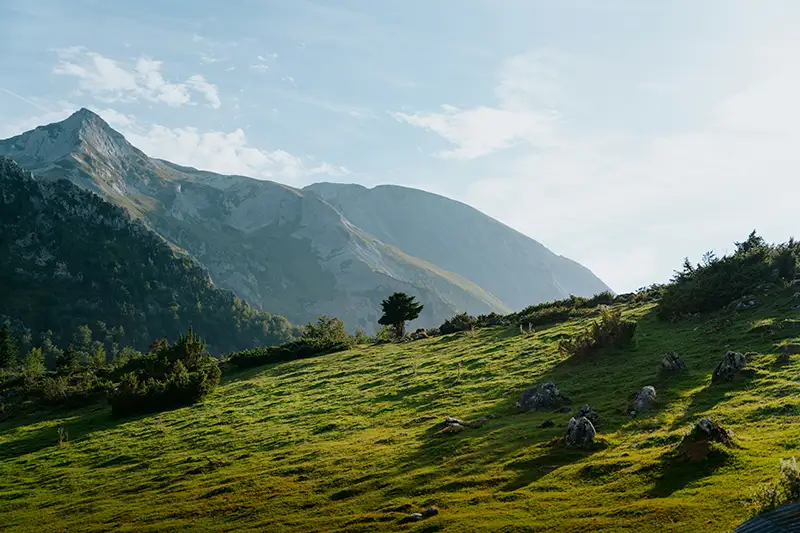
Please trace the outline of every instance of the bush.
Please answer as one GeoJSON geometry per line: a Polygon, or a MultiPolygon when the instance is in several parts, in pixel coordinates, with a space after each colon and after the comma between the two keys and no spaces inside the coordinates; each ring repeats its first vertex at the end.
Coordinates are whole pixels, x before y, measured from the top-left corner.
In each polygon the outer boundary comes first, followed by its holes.
{"type": "Polygon", "coordinates": [[[458,314],[448,319],[438,328],[440,333],[444,335],[464,331],[470,330],[477,325],[477,320],[466,312],[458,314]]]}
{"type": "Polygon", "coordinates": [[[658,316],[663,319],[675,319],[685,315],[707,312],[722,308],[751,291],[761,284],[778,282],[782,278],[787,281],[794,275],[796,264],[796,245],[792,239],[784,245],[774,246],[768,245],[753,232],[746,241],[736,244],[736,251],[731,255],[718,258],[711,252],[705,254],[701,263],[693,266],[687,258],[681,271],[677,271],[671,282],[664,290],[658,308],[658,316]]]}
{"type": "Polygon", "coordinates": [[[213,390],[219,382],[221,375],[220,367],[215,359],[208,354],[205,342],[196,337],[190,328],[187,336],[182,336],[173,345],[162,341],[154,344],[146,356],[132,359],[122,367],[120,384],[109,396],[113,414],[117,416],[128,416],[134,414],[153,412],[169,408],[192,404],[198,402],[213,390]]]}
{"type": "Polygon", "coordinates": [[[800,501],[800,468],[795,457],[788,460],[781,460],[779,477],[775,482],[759,486],[753,493],[749,502],[751,507],[755,513],[766,512],[772,510],[785,503],[800,501]]]}
{"type": "Polygon", "coordinates": [[[241,369],[318,356],[347,350],[351,348],[353,344],[352,340],[343,341],[327,338],[303,337],[297,340],[279,346],[251,349],[233,353],[228,355],[227,360],[231,365],[241,369]]]}
{"type": "Polygon", "coordinates": [[[602,308],[599,321],[594,321],[587,330],[569,339],[563,340],[559,343],[559,350],[565,357],[573,356],[580,357],[589,355],[598,349],[622,346],[628,344],[633,338],[636,328],[636,322],[624,320],[620,310],[613,310],[609,308],[602,308]]]}

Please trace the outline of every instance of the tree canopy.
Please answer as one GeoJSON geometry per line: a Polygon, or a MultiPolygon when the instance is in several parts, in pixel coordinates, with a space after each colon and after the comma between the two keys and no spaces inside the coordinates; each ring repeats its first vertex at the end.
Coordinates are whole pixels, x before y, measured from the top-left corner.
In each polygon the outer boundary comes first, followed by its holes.
{"type": "Polygon", "coordinates": [[[405,322],[418,318],[424,306],[416,301],[414,296],[410,296],[404,293],[397,292],[393,294],[385,300],[382,301],[383,316],[378,321],[379,324],[394,327],[397,338],[402,338],[405,334],[405,322]]]}

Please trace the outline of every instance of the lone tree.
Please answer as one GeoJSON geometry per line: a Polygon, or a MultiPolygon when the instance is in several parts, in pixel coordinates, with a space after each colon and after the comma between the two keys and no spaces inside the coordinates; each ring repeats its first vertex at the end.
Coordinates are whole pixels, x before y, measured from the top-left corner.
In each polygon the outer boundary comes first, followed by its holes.
{"type": "Polygon", "coordinates": [[[423,308],[422,304],[416,302],[414,296],[410,296],[404,293],[397,292],[382,302],[383,315],[378,322],[381,325],[390,326],[394,327],[396,336],[401,339],[405,334],[405,322],[414,320],[419,316],[423,308]]]}

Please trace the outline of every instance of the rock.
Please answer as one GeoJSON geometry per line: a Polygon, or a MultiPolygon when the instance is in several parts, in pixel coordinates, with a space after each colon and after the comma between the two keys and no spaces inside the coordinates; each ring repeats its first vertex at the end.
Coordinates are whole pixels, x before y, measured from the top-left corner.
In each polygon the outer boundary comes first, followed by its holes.
{"type": "Polygon", "coordinates": [[[686,365],[682,358],[676,352],[672,351],[666,354],[662,360],[661,365],[662,369],[669,371],[679,371],[686,370],[686,365]]]}
{"type": "Polygon", "coordinates": [[[420,521],[423,519],[423,515],[420,513],[411,513],[400,520],[400,523],[407,523],[420,521]]]}
{"type": "Polygon", "coordinates": [[[572,417],[569,422],[565,438],[567,445],[584,447],[588,446],[593,442],[596,435],[596,431],[591,421],[587,418],[582,416],[581,418],[572,417]]]}
{"type": "Polygon", "coordinates": [[[734,307],[734,310],[739,311],[748,310],[756,307],[759,303],[758,301],[751,299],[741,300],[737,302],[734,307]]]}
{"type": "Polygon", "coordinates": [[[738,352],[728,351],[725,354],[714,370],[712,376],[712,382],[731,379],[741,370],[746,366],[746,359],[744,355],[738,352]]]}
{"type": "Polygon", "coordinates": [[[420,328],[409,334],[408,333],[407,338],[412,341],[424,339],[429,337],[428,331],[424,328],[420,328]]]}
{"type": "Polygon", "coordinates": [[[451,426],[455,425],[466,426],[467,424],[456,418],[447,416],[445,419],[444,424],[447,426],[451,426]]]}
{"type": "Polygon", "coordinates": [[[632,413],[639,414],[648,411],[656,401],[656,391],[654,387],[650,386],[644,386],[637,394],[632,404],[632,413]]]}
{"type": "Polygon", "coordinates": [[[547,428],[554,427],[555,425],[553,421],[548,419],[541,423],[538,427],[541,428],[547,428]]]}
{"type": "Polygon", "coordinates": [[[517,407],[529,410],[534,410],[546,408],[555,407],[568,400],[565,396],[562,395],[554,383],[550,382],[544,382],[536,385],[524,391],[520,399],[516,404],[517,407]]]}
{"type": "Polygon", "coordinates": [[[733,444],[728,433],[725,429],[715,423],[709,418],[704,418],[697,423],[689,434],[685,436],[679,446],[679,450],[682,456],[691,461],[700,461],[706,458],[712,449],[711,443],[717,443],[728,447],[733,444]]]}
{"type": "Polygon", "coordinates": [[[439,510],[434,506],[430,506],[422,511],[421,514],[422,518],[428,518],[439,514],[439,510]]]}
{"type": "Polygon", "coordinates": [[[588,405],[586,405],[578,409],[577,413],[575,414],[575,418],[585,417],[585,418],[589,419],[592,424],[596,426],[599,421],[599,414],[588,405]]]}

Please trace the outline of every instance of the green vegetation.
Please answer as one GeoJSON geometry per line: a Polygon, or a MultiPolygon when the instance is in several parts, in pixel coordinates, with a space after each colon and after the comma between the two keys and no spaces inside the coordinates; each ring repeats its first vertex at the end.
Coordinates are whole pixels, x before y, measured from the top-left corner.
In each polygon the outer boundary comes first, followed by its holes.
{"type": "MultiPolygon", "coordinates": [[[[156,337],[174,338],[191,326],[208,338],[212,352],[221,353],[257,346],[280,344],[294,338],[298,331],[284,318],[257,311],[229,292],[215,288],[207,272],[194,259],[173,249],[160,237],[120,208],[63,180],[52,182],[35,180],[9,159],[0,157],[0,288],[0,324],[8,322],[19,337],[27,336],[34,338],[47,333],[55,345],[65,346],[72,341],[81,356],[90,349],[93,341],[101,342],[108,357],[114,357],[120,348],[127,345],[143,351],[156,337]]],[[[30,341],[20,347],[25,353],[33,346],[30,341]]]]}
{"type": "Polygon", "coordinates": [[[396,338],[401,339],[405,336],[405,322],[414,320],[418,318],[424,306],[415,301],[415,297],[399,292],[391,295],[381,303],[383,314],[378,322],[381,326],[393,326],[396,338]]]}
{"type": "Polygon", "coordinates": [[[136,419],[114,419],[103,403],[62,414],[42,414],[0,422],[0,526],[15,531],[67,530],[98,531],[114,528],[141,531],[305,531],[492,530],[523,531],[727,531],[749,516],[749,488],[773,480],[780,460],[793,456],[800,445],[798,354],[779,363],[780,345],[800,342],[797,313],[791,310],[792,289],[773,289],[754,310],[735,312],[727,309],[675,322],[659,320],[654,303],[614,304],[625,320],[637,321],[635,340],[625,347],[598,350],[591,358],[561,358],[558,341],[580,334],[592,321],[587,318],[565,321],[522,335],[515,326],[489,328],[406,343],[358,347],[347,351],[232,373],[202,403],[136,419]],[[601,445],[585,450],[550,445],[564,433],[570,414],[521,412],[513,406],[523,389],[544,380],[554,381],[575,407],[588,403],[601,415],[596,426],[601,445]],[[693,424],[708,415],[735,437],[736,447],[695,464],[675,454],[693,424]],[[711,385],[711,372],[728,346],[748,354],[747,368],[733,381],[711,385]],[[633,395],[644,385],[654,385],[659,399],[655,410],[632,420],[626,413],[633,395]],[[447,415],[469,420],[489,416],[485,426],[433,439],[447,415]],[[414,510],[436,504],[441,514],[418,524],[397,524],[408,511],[393,512],[406,503],[414,510]],[[681,354],[689,369],[669,375],[659,370],[661,356],[672,349],[681,354]],[[767,323],[786,325],[767,333],[752,326],[767,323]],[[547,418],[555,422],[554,428],[538,428],[547,418]]]}
{"type": "Polygon", "coordinates": [[[121,416],[159,411],[173,407],[187,405],[200,401],[216,387],[221,377],[221,371],[216,360],[207,353],[205,342],[198,338],[191,329],[186,336],[181,335],[173,345],[162,339],[154,343],[147,355],[130,360],[120,370],[121,375],[120,386],[109,395],[113,415],[121,416]]]}

